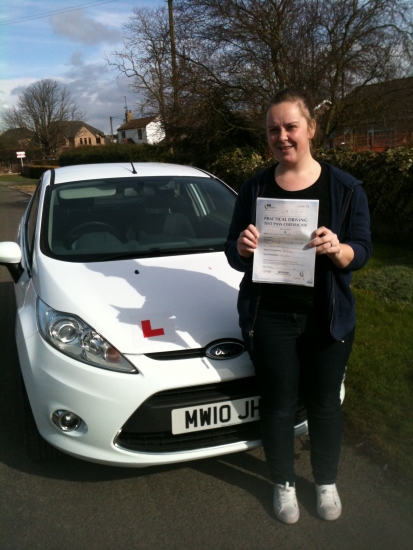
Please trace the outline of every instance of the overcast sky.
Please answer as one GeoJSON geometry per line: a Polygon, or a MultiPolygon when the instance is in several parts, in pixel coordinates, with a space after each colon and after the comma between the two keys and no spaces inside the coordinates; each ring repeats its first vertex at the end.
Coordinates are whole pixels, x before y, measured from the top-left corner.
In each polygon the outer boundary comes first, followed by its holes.
{"type": "Polygon", "coordinates": [[[168,3],[162,0],[0,0],[0,117],[2,108],[14,106],[18,96],[25,87],[40,79],[50,78],[65,84],[82,111],[86,113],[85,121],[106,133],[110,134],[110,116],[114,117],[113,124],[115,132],[124,117],[125,101],[129,110],[135,111],[135,98],[126,78],[120,76],[106,67],[105,55],[122,48],[124,26],[135,7],[144,6],[154,7],[168,3]]]}

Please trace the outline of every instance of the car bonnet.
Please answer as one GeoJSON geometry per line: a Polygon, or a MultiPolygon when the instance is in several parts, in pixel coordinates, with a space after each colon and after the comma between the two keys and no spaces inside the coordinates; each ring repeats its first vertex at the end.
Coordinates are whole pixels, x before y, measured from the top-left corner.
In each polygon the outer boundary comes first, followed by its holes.
{"type": "Polygon", "coordinates": [[[215,340],[222,338],[241,338],[236,305],[239,283],[242,275],[230,268],[222,252],[197,254],[117,261],[84,263],[63,262],[41,255],[38,259],[35,277],[35,287],[40,298],[55,310],[77,315],[123,353],[133,354],[162,352],[203,347],[215,340]]]}

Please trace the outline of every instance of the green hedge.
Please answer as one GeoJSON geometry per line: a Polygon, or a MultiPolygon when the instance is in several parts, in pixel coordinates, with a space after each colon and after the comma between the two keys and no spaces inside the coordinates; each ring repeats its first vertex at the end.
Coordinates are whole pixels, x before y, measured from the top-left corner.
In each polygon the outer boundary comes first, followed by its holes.
{"type": "MultiPolygon", "coordinates": [[[[368,197],[372,220],[372,228],[377,233],[394,234],[408,236],[413,233],[413,148],[392,148],[379,153],[371,151],[358,152],[336,149],[318,151],[315,156],[361,179],[368,197]]],[[[274,160],[251,147],[234,148],[220,152],[215,158],[210,158],[204,164],[200,163],[200,157],[192,158],[185,152],[175,153],[165,145],[119,145],[115,144],[103,147],[81,147],[63,152],[59,159],[61,166],[90,163],[142,161],[165,162],[192,165],[205,169],[217,176],[237,190],[253,174],[271,164],[274,160]]]]}
{"type": "Polygon", "coordinates": [[[47,165],[37,166],[29,165],[25,165],[22,170],[22,176],[34,179],[39,179],[45,171],[57,167],[54,165],[47,165]]]}
{"type": "MultiPolygon", "coordinates": [[[[334,166],[348,172],[363,182],[363,186],[368,198],[372,221],[372,230],[376,235],[391,236],[412,239],[413,233],[413,148],[392,148],[379,153],[371,151],[358,152],[336,149],[317,151],[315,156],[320,160],[324,160],[334,166]]],[[[237,190],[253,174],[273,163],[274,159],[264,157],[248,147],[231,151],[223,152],[211,166],[210,171],[220,177],[237,190]]]]}
{"type": "Polygon", "coordinates": [[[363,181],[363,186],[368,197],[370,210],[372,218],[372,228],[375,233],[390,235],[411,236],[413,231],[413,148],[392,148],[379,153],[368,151],[358,153],[338,150],[329,150],[321,152],[317,155],[320,160],[324,160],[339,168],[348,172],[363,181]]]}
{"type": "Polygon", "coordinates": [[[143,144],[139,145],[122,145],[114,144],[101,147],[79,147],[63,151],[59,158],[60,166],[66,166],[84,164],[106,163],[117,162],[151,162],[173,162],[173,157],[165,146],[159,146],[143,144]]]}
{"type": "Polygon", "coordinates": [[[59,167],[60,165],[59,160],[53,159],[46,159],[48,160],[43,159],[41,160],[32,160],[30,164],[30,165],[37,166],[45,166],[43,165],[47,164],[47,166],[55,167],[59,167]]]}

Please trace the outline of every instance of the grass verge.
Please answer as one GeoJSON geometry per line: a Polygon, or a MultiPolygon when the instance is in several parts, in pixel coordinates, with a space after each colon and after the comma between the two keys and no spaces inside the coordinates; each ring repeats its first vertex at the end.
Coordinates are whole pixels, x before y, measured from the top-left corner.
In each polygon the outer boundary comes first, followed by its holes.
{"type": "Polygon", "coordinates": [[[0,182],[6,184],[6,185],[11,184],[18,183],[30,185],[35,184],[37,184],[38,180],[39,179],[35,179],[22,176],[18,174],[9,174],[5,173],[7,174],[0,174],[0,182]]]}
{"type": "Polygon", "coordinates": [[[355,274],[353,287],[357,302],[357,326],[355,343],[348,367],[346,382],[346,398],[343,406],[347,434],[365,442],[365,447],[373,451],[381,461],[413,483],[413,339],[412,335],[413,321],[413,250],[409,247],[378,241],[374,243],[374,253],[367,267],[355,274]]]}
{"type": "Polygon", "coordinates": [[[35,189],[39,179],[28,178],[17,174],[0,174],[0,183],[14,189],[20,190],[27,193],[33,193],[35,189]]]}

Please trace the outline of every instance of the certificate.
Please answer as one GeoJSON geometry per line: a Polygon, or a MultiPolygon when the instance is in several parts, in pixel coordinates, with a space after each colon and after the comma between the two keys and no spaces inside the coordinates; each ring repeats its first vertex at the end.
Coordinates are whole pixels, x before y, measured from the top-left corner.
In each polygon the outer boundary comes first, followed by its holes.
{"type": "Polygon", "coordinates": [[[254,253],[253,270],[253,282],[282,283],[314,287],[315,258],[316,249],[307,246],[311,240],[313,232],[317,229],[319,200],[300,200],[257,198],[256,226],[260,234],[257,248],[254,253]]]}

